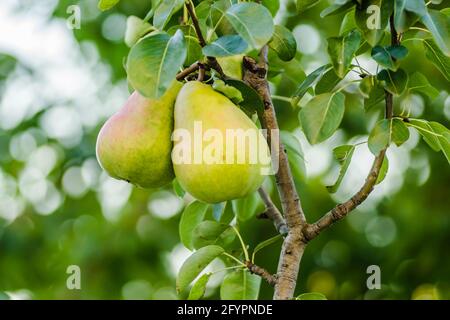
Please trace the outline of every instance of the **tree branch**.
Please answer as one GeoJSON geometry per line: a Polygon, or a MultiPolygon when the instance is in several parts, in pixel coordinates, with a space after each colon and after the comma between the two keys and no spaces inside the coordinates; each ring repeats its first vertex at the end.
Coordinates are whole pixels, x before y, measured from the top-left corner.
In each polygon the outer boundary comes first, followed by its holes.
{"type": "Polygon", "coordinates": [[[313,239],[322,231],[333,224],[335,222],[343,218],[365,200],[373,190],[379,175],[380,170],[385,156],[386,149],[381,151],[379,155],[375,158],[371,169],[363,185],[358,192],[347,201],[336,206],[316,222],[308,225],[303,231],[305,238],[309,241],[313,239]]]}
{"type": "MultiPolygon", "coordinates": [[[[207,44],[201,30],[200,26],[199,21],[195,12],[195,9],[193,5],[191,0],[189,0],[185,2],[185,6],[191,18],[200,46],[203,47],[207,44]]],[[[207,56],[207,62],[210,67],[215,70],[220,74],[222,78],[227,78],[223,70],[218,62],[215,57],[211,57],[207,56]]]]}
{"type": "MultiPolygon", "coordinates": [[[[272,152],[278,152],[279,164],[279,168],[275,175],[277,187],[279,194],[286,223],[289,231],[283,243],[277,271],[277,282],[275,286],[274,299],[291,299],[294,295],[301,258],[303,254],[305,243],[302,229],[306,224],[306,220],[303,212],[298,194],[296,190],[286,152],[282,143],[280,141],[278,151],[272,150],[272,152]]],[[[258,63],[250,57],[244,57],[243,61],[244,67],[244,81],[257,91],[264,103],[264,111],[260,120],[263,128],[268,130],[267,135],[267,141],[270,147],[273,133],[278,133],[279,129],[271,97],[268,83],[266,78],[268,67],[267,53],[268,49],[267,45],[261,49],[258,63]]]]}
{"type": "MultiPolygon", "coordinates": [[[[345,217],[365,200],[373,190],[379,175],[382,164],[384,160],[387,148],[384,148],[375,158],[370,171],[363,185],[358,192],[347,201],[334,207],[332,210],[327,213],[315,223],[307,225],[303,231],[305,237],[308,241],[313,239],[322,231],[330,226],[335,222],[345,217]]],[[[391,119],[393,115],[393,95],[387,91],[385,91],[385,119],[391,119]]],[[[400,45],[400,38],[395,28],[393,14],[390,18],[391,40],[391,45],[394,46],[400,45]]]]}
{"type": "Polygon", "coordinates": [[[196,71],[200,68],[200,63],[197,61],[187,68],[177,74],[176,77],[177,80],[181,80],[185,78],[187,76],[196,71]]]}
{"type": "Polygon", "coordinates": [[[262,187],[258,190],[260,196],[264,203],[266,208],[266,211],[261,215],[263,215],[267,218],[273,221],[273,223],[277,231],[282,235],[287,234],[288,232],[288,228],[284,219],[281,213],[276,206],[275,206],[270,197],[262,187]]]}
{"type": "Polygon", "coordinates": [[[249,261],[246,261],[245,264],[248,269],[252,274],[256,274],[258,275],[266,281],[269,285],[274,286],[276,285],[277,281],[277,277],[268,272],[267,270],[261,267],[256,265],[249,261]]]}

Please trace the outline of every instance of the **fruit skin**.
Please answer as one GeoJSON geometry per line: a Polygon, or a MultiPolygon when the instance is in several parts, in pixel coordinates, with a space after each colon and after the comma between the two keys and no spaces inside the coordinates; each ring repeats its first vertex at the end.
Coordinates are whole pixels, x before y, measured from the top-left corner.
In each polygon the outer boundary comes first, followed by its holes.
{"type": "Polygon", "coordinates": [[[99,133],[96,147],[97,159],[104,170],[113,178],[125,180],[143,188],[160,187],[171,181],[174,176],[171,160],[171,151],[172,147],[171,134],[173,130],[173,112],[175,99],[183,83],[175,81],[162,97],[158,99],[149,99],[142,96],[137,91],[133,92],[125,104],[119,111],[106,121],[99,133]]]}
{"type": "MultiPolygon", "coordinates": [[[[262,173],[262,167],[267,168],[259,161],[255,163],[249,163],[249,144],[244,148],[239,149],[236,153],[243,152],[246,156],[244,163],[239,164],[235,162],[231,164],[222,163],[216,164],[205,163],[202,157],[201,163],[184,164],[176,160],[176,151],[183,143],[182,139],[175,139],[172,155],[175,174],[178,181],[184,189],[196,198],[207,203],[215,203],[243,197],[257,190],[261,185],[265,177],[262,173]]],[[[225,143],[226,129],[256,130],[259,139],[264,139],[255,124],[235,105],[226,97],[215,91],[208,85],[196,81],[192,81],[185,84],[178,95],[175,105],[175,132],[182,128],[190,132],[191,140],[192,160],[194,156],[194,122],[201,121],[203,134],[209,129],[219,130],[225,143]]],[[[261,140],[265,155],[270,157],[266,140],[261,140]]],[[[205,140],[202,145],[203,152],[210,141],[205,144],[205,140]]],[[[223,158],[227,157],[225,145],[223,158]]]]}

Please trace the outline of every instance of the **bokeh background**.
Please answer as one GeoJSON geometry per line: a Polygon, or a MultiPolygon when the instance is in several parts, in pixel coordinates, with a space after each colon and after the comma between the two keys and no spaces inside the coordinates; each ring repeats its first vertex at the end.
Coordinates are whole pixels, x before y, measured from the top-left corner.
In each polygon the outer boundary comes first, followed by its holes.
{"type": "MultiPolygon", "coordinates": [[[[95,156],[95,139],[101,124],[123,104],[129,94],[123,62],[128,50],[123,41],[127,15],[144,17],[150,6],[150,1],[132,0],[123,1],[111,11],[100,13],[94,0],[1,0],[0,8],[0,298],[37,299],[176,299],[175,286],[176,272],[190,252],[180,244],[178,233],[180,213],[191,198],[178,198],[170,185],[160,190],[143,190],[110,178],[98,166],[95,156]],[[69,290],[66,286],[68,265],[81,267],[81,290],[69,290]],[[81,10],[80,29],[68,29],[67,20],[72,14],[66,11],[70,5],[78,5],[81,10]]],[[[323,234],[309,245],[303,258],[297,292],[321,292],[329,299],[450,299],[450,168],[444,156],[431,150],[412,130],[410,139],[402,148],[392,147],[388,153],[390,164],[388,176],[368,200],[345,220],[323,234]],[[377,264],[381,270],[382,289],[368,291],[366,268],[377,264]]],[[[303,146],[304,166],[296,162],[295,177],[307,217],[311,222],[356,191],[369,169],[372,157],[365,144],[358,147],[349,170],[338,193],[329,196],[325,188],[337,175],[338,167],[332,158],[332,148],[343,143],[365,141],[382,108],[365,114],[360,96],[350,88],[342,127],[330,140],[315,146],[309,145],[298,127],[297,112],[286,102],[275,100],[282,129],[294,132],[303,146]]],[[[272,80],[274,94],[289,97],[307,73],[327,62],[326,38],[337,35],[342,16],[320,18],[319,13],[327,5],[327,1],[300,15],[296,16],[293,1],[283,1],[275,19],[292,29],[300,48],[296,60],[283,66],[283,73],[272,80]]],[[[438,121],[449,127],[450,111],[449,84],[434,67],[425,60],[421,44],[407,43],[410,53],[404,63],[406,70],[423,72],[441,95],[433,101],[414,93],[396,99],[396,110],[409,109],[412,116],[438,121]]],[[[275,234],[270,222],[252,219],[242,225],[242,235],[251,247],[275,234]]],[[[275,273],[280,247],[279,241],[259,254],[256,262],[275,273]]],[[[207,298],[216,298],[223,273],[218,272],[208,286],[207,298]]],[[[260,297],[271,298],[272,290],[263,282],[260,297]]],[[[375,72],[375,66],[364,56],[358,59],[366,68],[375,72]]],[[[217,260],[210,268],[219,270],[224,264],[217,260]]],[[[274,190],[269,180],[265,187],[274,190]]]]}

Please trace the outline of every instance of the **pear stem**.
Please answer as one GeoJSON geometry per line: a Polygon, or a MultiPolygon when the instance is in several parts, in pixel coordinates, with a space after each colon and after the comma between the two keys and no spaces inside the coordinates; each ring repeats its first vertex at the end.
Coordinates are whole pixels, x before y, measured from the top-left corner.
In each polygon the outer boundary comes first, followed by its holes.
{"type": "Polygon", "coordinates": [[[205,77],[205,66],[201,63],[199,63],[199,69],[198,76],[197,80],[201,82],[203,82],[203,81],[205,77]]]}

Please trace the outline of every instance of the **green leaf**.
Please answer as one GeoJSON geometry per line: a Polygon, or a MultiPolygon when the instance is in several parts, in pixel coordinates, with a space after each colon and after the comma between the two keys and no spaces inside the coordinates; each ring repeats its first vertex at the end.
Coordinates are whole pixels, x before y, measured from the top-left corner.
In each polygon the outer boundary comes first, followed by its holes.
{"type": "Polygon", "coordinates": [[[268,9],[261,5],[254,3],[240,3],[231,6],[225,13],[225,16],[235,30],[249,45],[255,49],[259,49],[267,43],[272,37],[274,30],[273,19],[268,9]]]}
{"type": "Polygon", "coordinates": [[[173,15],[175,13],[182,8],[184,4],[184,0],[161,0],[157,6],[155,10],[153,20],[153,24],[157,29],[162,30],[173,15]]]}
{"type": "Polygon", "coordinates": [[[218,245],[225,248],[232,243],[235,238],[236,234],[232,228],[228,225],[219,223],[215,221],[203,221],[194,228],[192,235],[192,243],[194,248],[197,249],[204,247],[208,245],[218,245]]]}
{"type": "Polygon", "coordinates": [[[408,76],[406,72],[401,69],[396,70],[398,71],[386,70],[382,70],[378,73],[377,78],[378,80],[383,81],[384,87],[386,90],[395,95],[401,95],[406,88],[408,81],[408,76]]]}
{"type": "Polygon", "coordinates": [[[100,0],[98,3],[98,8],[103,11],[109,10],[110,9],[116,5],[116,4],[120,2],[120,0],[100,0]]]}
{"type": "MultiPolygon", "coordinates": [[[[401,0],[395,0],[394,9],[394,24],[397,32],[401,33],[405,32],[413,25],[417,22],[420,16],[424,14],[426,9],[425,6],[421,7],[412,3],[415,1],[401,0]]],[[[420,2],[419,0],[414,2],[420,2]]]]}
{"type": "Polygon", "coordinates": [[[281,25],[275,25],[274,33],[272,38],[268,45],[272,49],[276,52],[279,58],[284,61],[288,61],[292,60],[295,56],[297,49],[297,44],[295,39],[291,32],[285,27],[281,25]]]}
{"type": "Polygon", "coordinates": [[[388,46],[387,49],[391,56],[396,59],[399,60],[403,59],[404,58],[408,55],[408,49],[405,47],[401,45],[398,45],[394,46],[388,46]]]}
{"type": "Polygon", "coordinates": [[[183,65],[190,65],[196,62],[201,60],[203,56],[202,49],[199,43],[197,36],[196,36],[194,27],[191,25],[175,25],[168,29],[167,32],[168,34],[173,35],[180,29],[184,34],[185,41],[186,45],[186,59],[183,65]]]}
{"type": "Polygon", "coordinates": [[[372,50],[371,55],[374,60],[381,66],[392,70],[396,70],[398,65],[399,64],[396,64],[392,57],[389,53],[385,47],[377,46],[375,46],[372,50]]]}
{"type": "Polygon", "coordinates": [[[227,201],[225,205],[221,216],[219,222],[223,223],[224,224],[229,224],[234,219],[235,215],[233,210],[232,203],[231,201],[227,201]]]}
{"type": "Polygon", "coordinates": [[[190,291],[188,298],[188,300],[198,300],[202,298],[206,290],[206,286],[208,282],[210,277],[213,274],[209,273],[205,273],[195,282],[190,291]]]}
{"type": "Polygon", "coordinates": [[[450,130],[441,124],[436,122],[429,122],[425,120],[421,119],[410,119],[406,124],[416,129],[422,136],[425,142],[435,151],[442,151],[450,164],[450,130]]]}
{"type": "Polygon", "coordinates": [[[200,273],[204,268],[216,258],[224,252],[224,249],[219,246],[214,245],[210,245],[202,248],[192,254],[183,264],[180,269],[176,280],[176,284],[177,292],[181,292],[186,289],[189,285],[200,273]]]}
{"type": "Polygon", "coordinates": [[[262,100],[259,94],[251,87],[241,80],[235,79],[226,79],[225,82],[226,84],[235,88],[240,91],[243,100],[239,102],[239,106],[248,114],[250,115],[256,112],[261,116],[264,111],[264,105],[262,100]]]}
{"type": "Polygon", "coordinates": [[[222,300],[256,300],[258,297],[261,280],[260,276],[250,274],[248,270],[238,271],[232,272],[226,275],[221,286],[220,291],[220,296],[222,300]]]}
{"type": "Polygon", "coordinates": [[[296,300],[327,300],[326,296],[321,293],[317,292],[313,292],[309,293],[305,293],[301,294],[300,295],[296,297],[296,300]]]}
{"type": "Polygon", "coordinates": [[[387,156],[385,155],[381,166],[380,169],[377,179],[375,183],[376,185],[382,182],[385,178],[387,174],[389,166],[389,162],[387,156]]]}
{"type": "Polygon", "coordinates": [[[297,99],[301,99],[311,86],[322,77],[325,72],[330,68],[331,64],[327,64],[320,67],[310,73],[300,85],[295,92],[293,96],[299,98],[297,99]]]}
{"type": "Polygon", "coordinates": [[[280,137],[283,144],[288,151],[289,154],[290,152],[294,153],[302,158],[304,157],[303,151],[300,142],[296,136],[290,132],[282,130],[280,132],[280,137]]]}
{"type": "Polygon", "coordinates": [[[226,204],[226,202],[222,202],[218,203],[212,204],[212,215],[213,217],[216,221],[220,221],[220,217],[221,217],[223,211],[226,204]]]}
{"type": "Polygon", "coordinates": [[[185,193],[186,193],[184,189],[182,187],[177,179],[175,178],[172,182],[173,189],[176,195],[181,198],[184,197],[185,193]]]}
{"type": "MultiPolygon", "coordinates": [[[[236,33],[229,21],[225,17],[226,12],[232,5],[236,3],[236,1],[224,0],[218,0],[209,5],[211,9],[210,12],[210,16],[211,24],[215,30],[217,35],[220,36],[228,34],[234,34],[236,33]]],[[[200,5],[205,2],[201,1],[200,5]]]]}
{"type": "Polygon", "coordinates": [[[449,34],[450,26],[450,17],[446,16],[445,14],[435,10],[428,9],[427,13],[421,17],[421,21],[427,28],[431,33],[436,43],[440,49],[447,57],[450,56],[450,32],[449,34]]]}
{"type": "Polygon", "coordinates": [[[412,12],[418,15],[418,16],[422,16],[426,14],[427,10],[425,3],[423,0],[413,1],[407,1],[409,0],[405,1],[405,10],[412,12]]]}
{"type": "Polygon", "coordinates": [[[128,79],[132,86],[143,95],[149,98],[158,98],[162,96],[174,80],[179,69],[184,63],[186,56],[186,48],[183,34],[179,29],[172,38],[166,33],[158,33],[152,34],[142,39],[132,47],[128,56],[127,65],[127,71],[128,79]]]}
{"type": "Polygon", "coordinates": [[[361,31],[364,37],[371,46],[377,45],[382,38],[386,27],[388,25],[389,19],[394,7],[394,0],[363,0],[361,6],[357,6],[355,12],[355,21],[357,26],[361,31]]]}
{"type": "Polygon", "coordinates": [[[249,220],[251,218],[255,215],[258,208],[261,204],[260,198],[257,192],[254,192],[249,195],[243,198],[232,200],[232,204],[233,210],[238,220],[243,221],[249,220]]]}
{"type": "Polygon", "coordinates": [[[240,91],[234,87],[225,83],[224,81],[219,79],[215,79],[213,84],[212,86],[216,91],[220,92],[226,96],[235,103],[239,103],[243,101],[243,99],[242,95],[240,91]]]}
{"type": "Polygon", "coordinates": [[[337,75],[333,68],[331,69],[325,73],[317,83],[314,90],[316,95],[332,91],[341,80],[337,75]]]}
{"type": "Polygon", "coordinates": [[[187,206],[183,211],[179,225],[179,231],[180,239],[184,246],[189,249],[193,250],[193,231],[196,226],[201,222],[202,222],[204,218],[209,205],[198,201],[194,201],[187,206]]]}
{"type": "Polygon", "coordinates": [[[345,12],[350,9],[356,4],[351,0],[342,0],[344,1],[339,1],[339,2],[328,7],[321,12],[320,15],[322,18],[328,16],[339,14],[345,12]]]}
{"type": "Polygon", "coordinates": [[[343,145],[337,147],[333,149],[333,154],[335,159],[339,162],[340,166],[340,170],[339,175],[336,181],[333,185],[326,187],[330,193],[335,193],[338,189],[344,177],[352,158],[355,149],[355,145],[343,145]]]}
{"type": "Polygon", "coordinates": [[[301,13],[311,8],[317,4],[321,0],[297,0],[296,3],[297,13],[301,13]]]}
{"type": "Polygon", "coordinates": [[[329,138],[334,133],[341,123],[345,109],[345,95],[339,92],[335,92],[331,93],[326,93],[316,96],[307,103],[305,107],[301,109],[300,114],[301,124],[304,132],[308,140],[311,144],[317,144],[329,138]]]}
{"type": "Polygon", "coordinates": [[[372,49],[371,56],[376,62],[383,67],[396,71],[399,65],[398,60],[403,58],[407,55],[408,51],[405,46],[390,46],[388,47],[376,46],[372,49]]]}
{"type": "Polygon", "coordinates": [[[354,10],[347,12],[342,21],[340,28],[339,35],[341,36],[355,29],[356,27],[355,16],[354,18],[355,14],[354,10]]]}
{"type": "MultiPolygon", "coordinates": [[[[376,82],[373,87],[369,94],[369,97],[366,99],[364,99],[364,109],[367,111],[376,106],[380,104],[385,98],[385,93],[384,88],[380,86],[378,82],[376,82]]],[[[375,78],[374,81],[376,81],[375,78]]]]}
{"type": "Polygon", "coordinates": [[[441,134],[436,133],[430,125],[428,121],[420,119],[409,119],[409,121],[405,124],[416,129],[419,134],[421,134],[424,140],[434,151],[439,152],[441,149],[439,142],[438,137],[441,134]]]}
{"type": "Polygon", "coordinates": [[[305,160],[303,150],[300,142],[296,136],[290,132],[282,130],[280,132],[280,138],[287,152],[288,158],[289,163],[293,172],[294,172],[295,176],[306,176],[306,171],[305,160]]]}
{"type": "Polygon", "coordinates": [[[244,39],[243,39],[238,35],[226,35],[219,38],[213,42],[205,46],[202,50],[204,55],[212,57],[221,57],[237,55],[245,52],[248,46],[244,39]]]}
{"type": "Polygon", "coordinates": [[[125,44],[129,47],[131,47],[143,36],[154,28],[147,22],[135,16],[129,16],[127,19],[126,31],[125,33],[124,40],[125,44]]]}
{"type": "Polygon", "coordinates": [[[361,39],[361,34],[355,30],[348,33],[347,35],[339,37],[333,37],[328,39],[328,53],[330,57],[335,71],[338,76],[342,78],[346,75],[349,70],[353,57],[355,53],[359,47],[361,39]]]}
{"type": "Polygon", "coordinates": [[[409,139],[409,132],[403,121],[399,119],[395,118],[396,119],[385,119],[378,121],[374,128],[369,135],[368,144],[370,150],[374,155],[378,155],[381,151],[389,146],[393,142],[398,146],[399,146],[409,139]]]}
{"type": "Polygon", "coordinates": [[[428,40],[424,40],[423,42],[425,49],[426,57],[432,62],[448,81],[450,81],[450,58],[446,56],[441,52],[437,46],[434,41],[428,40]]]}
{"type": "Polygon", "coordinates": [[[424,75],[418,72],[415,72],[409,77],[408,90],[415,92],[418,92],[426,95],[432,99],[436,99],[439,95],[439,91],[432,86],[424,75]]]}
{"type": "Polygon", "coordinates": [[[361,80],[360,83],[359,88],[362,95],[365,99],[369,99],[372,91],[375,85],[375,80],[374,76],[367,76],[361,80]]]}
{"type": "Polygon", "coordinates": [[[280,0],[262,0],[261,3],[264,6],[268,9],[273,17],[276,15],[279,9],[280,5],[280,0]]]}
{"type": "Polygon", "coordinates": [[[441,150],[449,163],[450,165],[450,130],[441,124],[437,122],[429,122],[429,124],[434,132],[438,134],[437,139],[441,150]]]}
{"type": "Polygon", "coordinates": [[[283,238],[284,237],[280,234],[277,235],[261,242],[257,245],[253,251],[252,256],[252,261],[254,261],[254,258],[257,252],[270,245],[275,243],[279,240],[283,238]]]}

